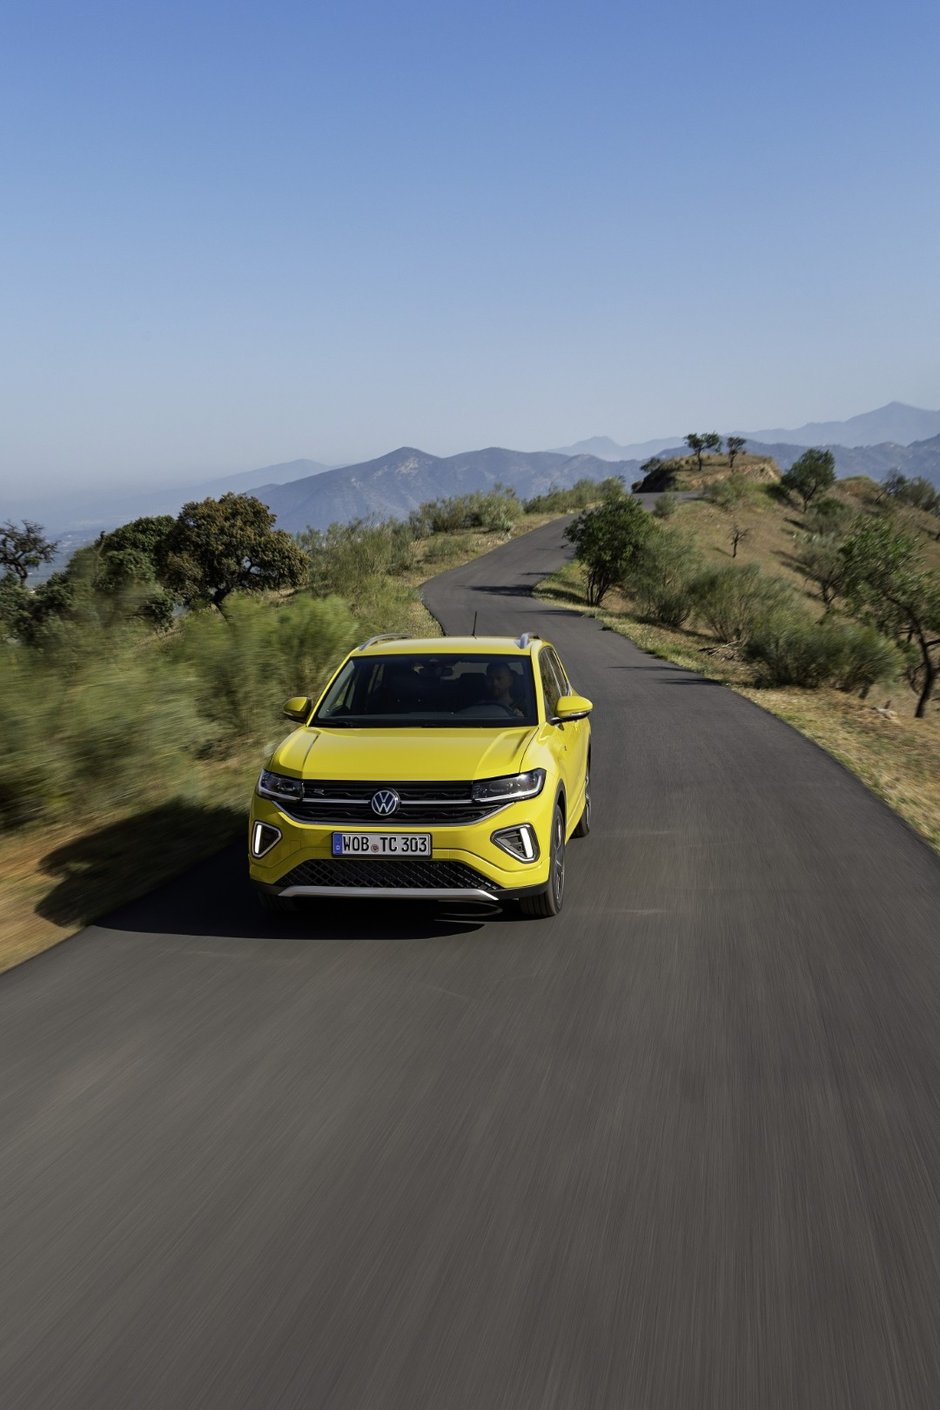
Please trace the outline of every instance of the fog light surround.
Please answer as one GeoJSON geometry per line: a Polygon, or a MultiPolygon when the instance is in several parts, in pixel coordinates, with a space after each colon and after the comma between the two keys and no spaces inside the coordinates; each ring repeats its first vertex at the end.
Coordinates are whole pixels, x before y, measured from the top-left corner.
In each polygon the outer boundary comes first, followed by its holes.
{"type": "Polygon", "coordinates": [[[540,852],[536,831],[531,824],[523,823],[513,827],[501,829],[491,834],[491,841],[499,848],[517,860],[527,863],[538,861],[540,852]]]}
{"type": "Polygon", "coordinates": [[[279,829],[269,823],[259,822],[254,822],[251,839],[251,853],[256,858],[261,858],[271,851],[280,840],[282,835],[279,829]]]}

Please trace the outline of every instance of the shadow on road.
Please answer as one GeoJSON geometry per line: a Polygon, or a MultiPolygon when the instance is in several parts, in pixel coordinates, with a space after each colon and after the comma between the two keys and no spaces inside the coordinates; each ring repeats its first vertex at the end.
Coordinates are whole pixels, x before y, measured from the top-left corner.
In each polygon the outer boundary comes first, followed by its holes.
{"type": "Polygon", "coordinates": [[[244,846],[238,842],[203,861],[160,888],[117,909],[95,923],[103,930],[181,937],[223,937],[232,939],[365,940],[399,941],[442,937],[475,932],[500,911],[497,907],[427,903],[314,900],[299,905],[296,915],[282,917],[265,914],[258,904],[247,879],[247,861],[244,846]]]}
{"type": "Polygon", "coordinates": [[[107,824],[47,853],[39,863],[43,873],[57,882],[35,907],[39,915],[63,927],[87,923],[110,905],[128,899],[177,874],[184,867],[217,850],[221,843],[242,833],[246,825],[243,811],[225,806],[207,806],[180,799],[145,812],[107,824]]]}

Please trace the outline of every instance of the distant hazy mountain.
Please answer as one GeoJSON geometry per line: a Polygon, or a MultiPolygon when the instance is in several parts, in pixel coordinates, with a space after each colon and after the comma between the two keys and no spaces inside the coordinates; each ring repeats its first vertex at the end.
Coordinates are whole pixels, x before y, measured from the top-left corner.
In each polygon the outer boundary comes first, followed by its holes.
{"type": "Polygon", "coordinates": [[[265,486],[254,491],[277,515],[278,526],[295,533],[307,527],[326,528],[330,523],[364,517],[404,517],[424,501],[488,489],[498,482],[512,486],[524,500],[557,485],[568,487],[580,478],[601,479],[621,473],[629,484],[636,476],[638,461],[612,462],[588,455],[569,456],[560,452],[521,452],[493,447],[441,459],[413,447],[403,447],[375,460],[338,469],[279,486],[265,486]]]}
{"type": "Polygon", "coordinates": [[[676,445],[678,437],[663,438],[627,445],[620,445],[608,437],[596,436],[579,442],[567,447],[558,448],[554,453],[570,456],[588,455],[608,461],[621,460],[637,460],[641,461],[676,445]]]}
{"type": "Polygon", "coordinates": [[[67,532],[80,535],[82,542],[87,542],[101,531],[145,515],[176,514],[184,503],[209,497],[217,497],[228,491],[247,493],[262,485],[272,485],[318,474],[330,468],[312,460],[299,459],[190,484],[143,491],[101,491],[61,493],[54,496],[21,497],[14,501],[0,503],[0,518],[31,519],[38,521],[54,536],[67,532]]]}
{"type": "Polygon", "coordinates": [[[748,439],[764,442],[780,442],[805,446],[839,445],[850,448],[890,443],[905,446],[937,436],[940,432],[940,411],[923,410],[897,402],[892,402],[880,408],[839,422],[809,423],[795,430],[778,428],[747,433],[748,439]]]}
{"type": "MultiPolygon", "coordinates": [[[[923,410],[892,401],[883,407],[840,422],[809,423],[793,430],[779,428],[742,433],[750,443],[795,445],[800,447],[836,445],[849,448],[889,443],[905,446],[940,435],[940,411],[923,410]]],[[[588,454],[607,460],[636,458],[641,460],[681,447],[684,454],[684,435],[622,446],[607,437],[594,437],[559,449],[564,454],[588,454]]]]}

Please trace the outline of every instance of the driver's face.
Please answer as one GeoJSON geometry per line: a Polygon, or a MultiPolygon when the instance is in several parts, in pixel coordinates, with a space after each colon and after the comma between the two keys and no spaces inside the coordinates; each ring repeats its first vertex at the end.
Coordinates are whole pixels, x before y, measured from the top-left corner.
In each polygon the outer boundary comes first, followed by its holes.
{"type": "Polygon", "coordinates": [[[513,681],[512,671],[506,666],[491,667],[487,674],[488,693],[495,698],[499,698],[510,693],[513,681]]]}

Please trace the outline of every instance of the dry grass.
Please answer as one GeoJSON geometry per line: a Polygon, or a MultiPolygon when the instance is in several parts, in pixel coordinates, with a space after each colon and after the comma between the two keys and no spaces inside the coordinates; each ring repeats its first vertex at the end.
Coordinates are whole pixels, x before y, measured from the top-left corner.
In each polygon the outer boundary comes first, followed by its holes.
{"type": "MultiPolygon", "coordinates": [[[[253,780],[263,760],[258,750],[252,748],[218,761],[196,763],[186,797],[170,796],[148,800],[125,812],[100,813],[75,825],[39,825],[21,830],[0,840],[0,881],[4,902],[0,920],[0,972],[50,948],[105,913],[141,895],[213,853],[241,834],[244,828],[253,780]]],[[[437,536],[418,545],[415,571],[403,579],[390,580],[387,600],[375,610],[386,613],[374,630],[398,629],[420,637],[437,637],[442,629],[421,601],[418,589],[429,577],[469,561],[506,541],[506,535],[472,531],[437,536]]],[[[514,534],[538,528],[555,515],[524,515],[514,534]]]]}

